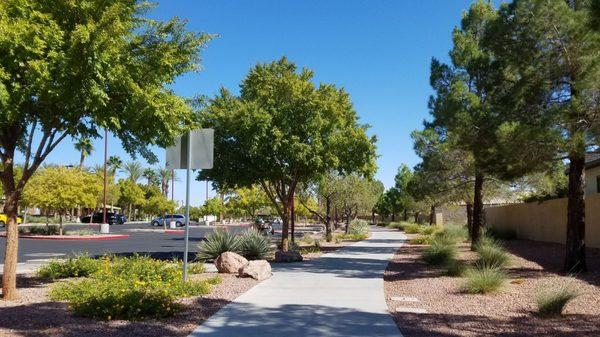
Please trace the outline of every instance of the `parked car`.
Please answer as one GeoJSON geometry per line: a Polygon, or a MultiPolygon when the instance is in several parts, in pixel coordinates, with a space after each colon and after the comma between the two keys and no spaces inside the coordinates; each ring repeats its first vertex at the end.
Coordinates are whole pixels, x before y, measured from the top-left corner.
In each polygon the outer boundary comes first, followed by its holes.
{"type": "MultiPolygon", "coordinates": [[[[6,214],[2,213],[0,213],[0,227],[4,227],[8,221],[8,217],[6,214]]],[[[17,224],[21,224],[23,220],[22,217],[18,216],[17,217],[17,224]]]]}
{"type": "MultiPolygon", "coordinates": [[[[107,223],[111,225],[118,224],[124,224],[127,220],[125,215],[112,212],[107,212],[106,217],[107,223]]],[[[103,223],[103,212],[94,212],[92,218],[92,223],[103,223]]],[[[80,219],[82,223],[90,223],[90,215],[82,216],[80,219]]]]}
{"type": "Polygon", "coordinates": [[[185,225],[186,221],[185,215],[179,214],[168,214],[163,217],[159,217],[152,219],[151,224],[151,225],[155,227],[162,226],[165,224],[169,227],[170,221],[174,221],[177,227],[185,225]]]}

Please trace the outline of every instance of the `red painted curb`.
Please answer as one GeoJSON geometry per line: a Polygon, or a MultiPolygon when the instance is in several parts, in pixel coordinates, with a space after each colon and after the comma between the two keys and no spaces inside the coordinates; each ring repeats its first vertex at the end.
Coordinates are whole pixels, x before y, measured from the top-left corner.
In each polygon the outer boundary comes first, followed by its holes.
{"type": "Polygon", "coordinates": [[[185,233],[185,230],[176,230],[170,229],[172,230],[164,230],[164,233],[174,234],[179,233],[185,233]]]}
{"type": "MultiPolygon", "coordinates": [[[[100,235],[78,236],[71,236],[67,235],[59,236],[30,235],[19,235],[19,238],[27,239],[42,240],[72,241],[98,241],[111,240],[124,239],[129,238],[129,234],[118,234],[116,235],[100,235]]],[[[1,233],[0,236],[5,237],[7,233],[1,233]]]]}

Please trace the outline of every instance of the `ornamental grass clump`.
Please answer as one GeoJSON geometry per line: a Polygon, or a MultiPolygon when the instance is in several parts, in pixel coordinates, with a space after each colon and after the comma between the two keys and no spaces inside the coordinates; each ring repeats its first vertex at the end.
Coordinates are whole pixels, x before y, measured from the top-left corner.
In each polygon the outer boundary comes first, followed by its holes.
{"type": "Polygon", "coordinates": [[[428,264],[435,265],[443,265],[451,261],[456,259],[457,251],[456,247],[453,243],[437,238],[435,238],[430,241],[430,245],[423,251],[423,258],[428,264]]]}
{"type": "Polygon", "coordinates": [[[221,281],[217,278],[199,281],[183,281],[180,264],[152,259],[148,257],[138,256],[124,258],[120,257],[105,257],[100,260],[101,267],[88,278],[57,284],[50,292],[50,299],[67,302],[68,309],[78,316],[108,320],[116,319],[137,320],[170,316],[181,308],[177,302],[177,298],[202,295],[209,292],[211,285],[221,281]]]}
{"type": "Polygon", "coordinates": [[[467,269],[464,273],[465,279],[462,286],[462,290],[467,293],[474,294],[485,294],[496,291],[502,287],[506,281],[507,275],[501,269],[484,266],[481,268],[475,268],[467,269]]]}
{"type": "Polygon", "coordinates": [[[77,277],[86,277],[98,271],[101,265],[101,261],[93,258],[85,254],[62,260],[56,260],[52,261],[38,269],[37,273],[39,277],[54,279],[77,277]]]}
{"type": "Polygon", "coordinates": [[[404,227],[404,229],[405,233],[410,234],[416,234],[420,233],[421,227],[420,225],[416,224],[410,224],[404,227]]]}
{"type": "Polygon", "coordinates": [[[510,260],[509,255],[499,244],[483,241],[476,245],[475,249],[478,254],[478,258],[475,263],[475,266],[480,269],[486,267],[499,269],[504,268],[509,265],[510,260]]]}
{"type": "Polygon", "coordinates": [[[270,240],[265,236],[253,229],[250,229],[242,235],[240,239],[240,250],[242,255],[249,260],[260,260],[267,259],[270,255],[272,253],[270,240]]]}
{"type": "Polygon", "coordinates": [[[241,253],[241,240],[237,235],[229,231],[217,229],[212,233],[207,236],[205,241],[200,244],[198,255],[199,259],[213,260],[223,253],[228,251],[237,253],[241,253]]]}
{"type": "Polygon", "coordinates": [[[579,292],[570,284],[563,285],[558,288],[542,291],[537,295],[536,302],[538,309],[538,315],[542,317],[550,317],[562,315],[564,308],[567,304],[569,302],[579,296],[579,292]]]}
{"type": "Polygon", "coordinates": [[[465,226],[450,224],[444,226],[443,231],[436,233],[436,237],[437,236],[443,237],[451,241],[456,242],[462,242],[468,240],[468,232],[465,226]]]}
{"type": "Polygon", "coordinates": [[[355,219],[350,222],[348,229],[348,234],[356,236],[368,236],[370,232],[370,228],[368,222],[364,220],[360,219],[355,219]]]}

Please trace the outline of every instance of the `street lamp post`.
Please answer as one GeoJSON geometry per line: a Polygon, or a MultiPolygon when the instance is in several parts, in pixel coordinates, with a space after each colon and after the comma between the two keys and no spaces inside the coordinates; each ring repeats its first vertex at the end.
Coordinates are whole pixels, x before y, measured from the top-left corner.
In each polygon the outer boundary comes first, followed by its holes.
{"type": "MultiPolygon", "coordinates": [[[[107,156],[108,150],[107,152],[108,142],[108,133],[106,128],[105,127],[104,144],[104,153],[103,184],[103,224],[107,224],[107,214],[106,210],[107,198],[107,164],[108,160],[107,156]]],[[[93,213],[92,216],[93,218],[93,213]]]]}

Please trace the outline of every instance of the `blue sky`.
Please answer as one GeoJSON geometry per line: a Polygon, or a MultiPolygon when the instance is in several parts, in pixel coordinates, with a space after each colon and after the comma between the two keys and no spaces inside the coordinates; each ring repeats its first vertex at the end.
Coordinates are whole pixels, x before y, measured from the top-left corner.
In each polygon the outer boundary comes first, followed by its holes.
{"type": "MultiPolygon", "coordinates": [[[[179,78],[173,88],[181,96],[192,96],[196,94],[214,95],[221,85],[237,92],[239,83],[251,67],[260,62],[268,62],[286,56],[297,64],[314,70],[316,82],[333,83],[349,92],[362,122],[372,126],[369,132],[378,136],[379,170],[375,177],[390,187],[399,164],[405,163],[412,167],[419,161],[412,148],[410,132],[421,127],[423,119],[428,117],[427,100],[431,92],[428,81],[430,60],[433,56],[446,61],[451,44],[451,30],[460,23],[461,13],[472,2],[467,0],[421,0],[417,1],[385,0],[272,0],[238,1],[222,0],[162,0],[150,14],[154,18],[165,19],[175,16],[189,20],[188,29],[218,35],[203,53],[202,71],[179,78]]],[[[47,162],[60,163],[78,163],[79,156],[69,139],[63,143],[48,157],[47,162]]],[[[192,185],[192,205],[203,203],[205,195],[205,184],[194,181],[192,185]]],[[[96,150],[85,164],[91,165],[103,163],[103,141],[99,138],[95,144],[96,150]]],[[[116,139],[109,139],[109,155],[119,155],[126,161],[131,160],[116,139]]],[[[175,184],[175,200],[184,200],[185,193],[183,171],[178,174],[183,179],[175,184]]],[[[157,155],[164,161],[164,150],[156,149],[157,155]]]]}

